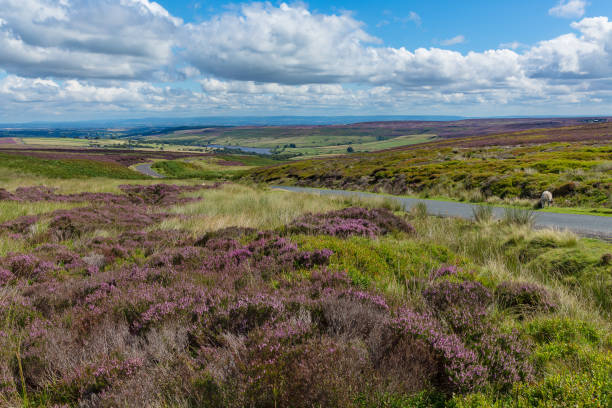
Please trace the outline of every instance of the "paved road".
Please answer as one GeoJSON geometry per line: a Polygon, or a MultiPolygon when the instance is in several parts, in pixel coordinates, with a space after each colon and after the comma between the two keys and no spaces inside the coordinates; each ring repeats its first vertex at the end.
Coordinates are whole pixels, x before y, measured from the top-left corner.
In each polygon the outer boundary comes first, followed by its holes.
{"type": "Polygon", "coordinates": [[[134,165],[134,169],[139,172],[145,175],[156,178],[164,178],[164,176],[158,173],[151,168],[152,163],[146,163],[142,164],[134,165]]]}
{"type": "MultiPolygon", "coordinates": [[[[569,229],[581,235],[602,238],[612,242],[612,217],[571,214],[562,214],[538,211],[535,215],[535,228],[546,228],[569,229]]],[[[408,198],[386,195],[386,197],[399,201],[407,211],[420,202],[425,203],[430,214],[445,216],[452,216],[469,219],[473,217],[473,208],[477,206],[472,204],[444,201],[408,198]]],[[[336,190],[332,190],[285,186],[273,186],[274,189],[298,192],[317,193],[321,194],[371,196],[381,196],[377,194],[336,190]]],[[[494,215],[499,218],[503,217],[504,207],[493,207],[494,215]]]]}

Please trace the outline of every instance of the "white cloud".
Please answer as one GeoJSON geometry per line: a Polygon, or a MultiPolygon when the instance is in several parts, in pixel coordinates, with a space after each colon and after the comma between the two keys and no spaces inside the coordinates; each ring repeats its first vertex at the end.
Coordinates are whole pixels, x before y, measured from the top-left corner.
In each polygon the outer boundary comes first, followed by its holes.
{"type": "Polygon", "coordinates": [[[584,16],[587,4],[587,0],[559,0],[558,4],[549,10],[549,14],[552,16],[564,18],[579,18],[584,16]]]}
{"type": "Polygon", "coordinates": [[[440,43],[441,45],[446,46],[450,46],[463,43],[465,42],[465,37],[462,35],[458,35],[454,37],[449,39],[443,40],[440,43]]]}
{"type": "MultiPolygon", "coordinates": [[[[186,112],[289,112],[320,111],[327,113],[359,110],[384,112],[447,109],[499,109],[521,106],[548,107],[574,103],[607,104],[612,100],[612,24],[607,17],[586,18],[571,24],[573,32],[529,46],[517,43],[502,44],[500,49],[463,53],[443,48],[466,41],[462,35],[440,43],[440,47],[410,49],[386,46],[366,32],[364,24],[349,14],[330,15],[312,12],[302,5],[247,4],[198,23],[185,24],[157,3],[146,0],[0,0],[0,72],[5,71],[8,76],[0,75],[0,110],[3,115],[24,113],[23,106],[42,111],[186,112]],[[177,85],[172,82],[184,80],[190,83],[177,85]]],[[[414,12],[405,21],[420,21],[414,12]]]]}
{"type": "Polygon", "coordinates": [[[157,3],[146,0],[98,0],[94,2],[86,0],[0,0],[0,67],[16,74],[30,76],[51,76],[73,78],[141,78],[150,77],[154,71],[164,68],[173,58],[172,48],[175,44],[174,32],[183,21],[172,16],[157,3]]]}
{"type": "Polygon", "coordinates": [[[289,6],[283,3],[279,8],[266,4],[256,3],[242,6],[238,12],[229,12],[196,25],[188,24],[184,29],[182,43],[186,46],[185,58],[201,71],[232,79],[294,84],[313,82],[340,82],[353,74],[355,64],[359,66],[365,50],[364,44],[380,41],[363,31],[363,24],[349,15],[327,15],[311,13],[303,5],[289,6]]]}
{"type": "Polygon", "coordinates": [[[586,18],[578,22],[572,23],[572,27],[580,32],[580,37],[573,33],[563,35],[551,40],[541,42],[525,53],[523,65],[530,76],[538,78],[559,79],[581,79],[612,78],[612,24],[607,17],[598,17],[594,18],[586,18]]]}

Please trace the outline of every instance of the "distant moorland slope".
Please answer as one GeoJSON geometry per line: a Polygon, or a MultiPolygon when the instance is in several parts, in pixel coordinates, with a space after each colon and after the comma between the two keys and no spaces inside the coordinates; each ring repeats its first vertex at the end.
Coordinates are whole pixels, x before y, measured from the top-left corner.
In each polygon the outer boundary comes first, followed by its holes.
{"type": "Polygon", "coordinates": [[[552,190],[557,205],[564,206],[611,207],[612,185],[612,123],[601,123],[548,129],[539,129],[491,135],[451,139],[376,152],[339,156],[332,159],[312,159],[252,170],[248,176],[254,181],[269,183],[385,192],[395,194],[418,194],[422,196],[442,196],[473,201],[496,200],[537,199],[543,190],[552,190]]]}

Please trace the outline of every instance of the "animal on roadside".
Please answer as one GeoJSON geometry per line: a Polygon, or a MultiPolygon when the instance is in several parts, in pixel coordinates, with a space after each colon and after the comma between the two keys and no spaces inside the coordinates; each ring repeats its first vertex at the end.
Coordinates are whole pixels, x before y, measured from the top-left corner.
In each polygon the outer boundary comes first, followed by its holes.
{"type": "Polygon", "coordinates": [[[544,191],[541,196],[540,201],[540,207],[543,208],[547,206],[551,206],[553,203],[553,197],[551,192],[549,191],[544,191]]]}

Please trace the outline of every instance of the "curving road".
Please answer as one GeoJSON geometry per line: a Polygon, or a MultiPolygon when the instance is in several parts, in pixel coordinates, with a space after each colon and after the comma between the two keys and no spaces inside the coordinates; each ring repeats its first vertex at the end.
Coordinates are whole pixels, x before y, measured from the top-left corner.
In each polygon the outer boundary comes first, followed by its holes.
{"type": "Polygon", "coordinates": [[[144,164],[139,164],[134,166],[134,169],[139,172],[145,175],[155,178],[164,178],[164,176],[151,168],[152,164],[153,163],[142,163],[144,164]]]}
{"type": "MultiPolygon", "coordinates": [[[[572,214],[563,214],[539,211],[535,215],[535,228],[547,228],[568,229],[581,235],[600,238],[612,242],[612,217],[572,214]]],[[[451,216],[469,219],[473,217],[473,208],[478,206],[474,204],[445,201],[409,198],[388,195],[384,196],[399,201],[407,211],[418,203],[424,203],[427,207],[429,213],[442,216],[451,216]]],[[[285,191],[338,195],[380,196],[380,194],[339,190],[317,189],[313,188],[286,186],[272,186],[273,189],[285,191]]],[[[503,217],[504,207],[493,207],[494,215],[499,218],[503,217]]]]}

